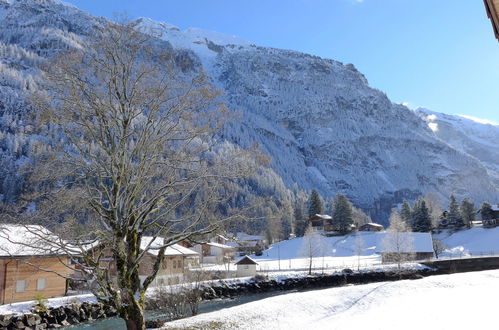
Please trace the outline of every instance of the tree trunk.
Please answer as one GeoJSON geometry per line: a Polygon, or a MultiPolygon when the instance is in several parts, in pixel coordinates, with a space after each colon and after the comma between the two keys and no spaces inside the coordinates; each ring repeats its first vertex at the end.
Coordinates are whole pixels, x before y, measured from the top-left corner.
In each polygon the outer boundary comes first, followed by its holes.
{"type": "Polygon", "coordinates": [[[125,315],[121,317],[125,320],[128,330],[146,330],[145,323],[144,310],[139,304],[135,302],[131,302],[128,306],[124,307],[125,311],[125,315]]]}

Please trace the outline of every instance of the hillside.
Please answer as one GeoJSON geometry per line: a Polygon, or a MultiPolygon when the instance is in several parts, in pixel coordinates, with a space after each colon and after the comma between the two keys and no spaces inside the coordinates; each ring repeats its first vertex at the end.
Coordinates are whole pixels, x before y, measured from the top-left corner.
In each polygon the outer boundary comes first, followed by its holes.
{"type": "MultiPolygon", "coordinates": [[[[371,256],[379,254],[383,248],[383,240],[387,232],[358,232],[344,236],[327,237],[317,234],[310,239],[313,243],[313,257],[348,257],[357,255],[360,249],[362,256],[371,256]]],[[[266,250],[263,251],[263,255],[255,258],[260,260],[277,259],[290,259],[307,258],[309,254],[308,238],[304,237],[298,237],[293,239],[287,240],[273,244],[266,250]]],[[[420,251],[425,250],[425,242],[426,234],[420,233],[411,233],[415,238],[413,243],[416,250],[420,251]]]]}
{"type": "Polygon", "coordinates": [[[443,232],[434,236],[434,238],[439,239],[445,244],[447,248],[446,255],[467,256],[465,255],[494,254],[499,254],[499,227],[487,229],[480,227],[476,227],[468,230],[464,230],[453,233],[443,232]]]}
{"type": "MultiPolygon", "coordinates": [[[[325,198],[340,193],[346,194],[357,205],[370,212],[373,218],[384,223],[388,212],[397,203],[433,191],[445,198],[454,192],[458,197],[468,196],[477,201],[498,199],[496,158],[478,157],[476,152],[462,144],[452,144],[437,135],[418,114],[401,105],[392,103],[384,93],[369,86],[366,78],[352,65],[297,52],[257,46],[239,38],[197,29],[182,30],[169,24],[140,19],[138,23],[163,31],[164,42],[159,46],[170,48],[188,66],[203,66],[214,84],[223,90],[229,107],[241,115],[241,120],[231,122],[217,138],[220,142],[246,147],[256,142],[272,159],[272,170],[263,170],[257,187],[242,187],[257,194],[262,191],[291,200],[292,191],[318,189],[325,198]]],[[[90,36],[94,27],[108,25],[108,20],[94,17],[76,8],[51,0],[19,0],[0,3],[0,154],[0,198],[10,202],[23,190],[23,181],[17,170],[46,137],[37,135],[30,122],[34,111],[27,100],[30,91],[37,88],[37,81],[40,77],[39,65],[62,50],[78,46],[82,39],[90,36]]],[[[478,134],[456,127],[456,131],[471,140],[478,134]]]]}

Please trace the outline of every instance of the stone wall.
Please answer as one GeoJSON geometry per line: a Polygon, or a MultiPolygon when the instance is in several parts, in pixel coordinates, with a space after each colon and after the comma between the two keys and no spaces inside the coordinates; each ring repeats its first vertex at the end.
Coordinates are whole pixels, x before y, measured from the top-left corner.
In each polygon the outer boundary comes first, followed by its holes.
{"type": "Polygon", "coordinates": [[[111,307],[100,304],[92,304],[84,302],[80,304],[75,303],[55,308],[49,308],[45,310],[35,310],[31,313],[22,315],[0,315],[0,329],[37,329],[58,328],[75,324],[116,316],[116,311],[111,307]]]}

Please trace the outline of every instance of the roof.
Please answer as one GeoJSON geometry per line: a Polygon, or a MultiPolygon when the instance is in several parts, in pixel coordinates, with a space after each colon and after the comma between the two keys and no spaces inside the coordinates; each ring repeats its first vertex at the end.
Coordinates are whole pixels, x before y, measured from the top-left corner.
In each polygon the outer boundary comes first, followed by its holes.
{"type": "MultiPolygon", "coordinates": [[[[151,241],[153,241],[149,248],[147,252],[151,254],[156,256],[159,254],[159,250],[164,244],[164,238],[160,237],[155,238],[150,236],[143,236],[141,242],[141,248],[142,250],[146,249],[151,241]]],[[[174,244],[167,247],[165,251],[165,256],[177,256],[181,255],[185,256],[194,255],[198,255],[198,253],[192,250],[182,246],[178,244],[174,244]]]]}
{"type": "Polygon", "coordinates": [[[263,236],[259,235],[250,235],[243,232],[238,232],[236,235],[236,239],[240,241],[250,241],[254,240],[259,241],[263,240],[263,236]]]}
{"type": "Polygon", "coordinates": [[[485,7],[486,9],[487,15],[491,21],[494,33],[497,39],[499,40],[499,0],[484,0],[485,7]]]}
{"type": "Polygon", "coordinates": [[[240,260],[235,263],[235,265],[242,265],[259,264],[256,262],[248,256],[244,256],[244,257],[240,259],[240,260]]]}
{"type": "Polygon", "coordinates": [[[232,246],[227,245],[213,242],[206,242],[208,243],[204,243],[206,244],[210,246],[211,246],[223,249],[234,249],[234,247],[232,246]]]}
{"type": "Polygon", "coordinates": [[[65,243],[56,235],[44,227],[39,225],[27,225],[5,224],[0,225],[0,257],[29,256],[66,255],[66,253],[60,249],[60,243],[65,243]]]}
{"type": "MultiPolygon", "coordinates": [[[[402,241],[410,241],[412,237],[412,244],[409,246],[402,246],[398,252],[414,252],[433,253],[433,244],[432,237],[430,233],[421,233],[407,232],[398,233],[402,236],[402,241]]],[[[376,252],[397,252],[383,244],[383,241],[387,235],[393,234],[389,232],[384,232],[382,233],[378,233],[379,239],[380,244],[377,245],[376,252]]]]}
{"type": "Polygon", "coordinates": [[[329,215],[325,214],[316,214],[309,219],[319,219],[326,220],[330,220],[333,218],[329,215]]]}
{"type": "Polygon", "coordinates": [[[384,228],[383,225],[375,223],[367,223],[365,224],[360,226],[360,227],[365,226],[369,226],[381,228],[384,228]]]}
{"type": "Polygon", "coordinates": [[[491,209],[493,210],[491,211],[499,211],[499,205],[495,204],[496,205],[492,205],[491,209]]]}

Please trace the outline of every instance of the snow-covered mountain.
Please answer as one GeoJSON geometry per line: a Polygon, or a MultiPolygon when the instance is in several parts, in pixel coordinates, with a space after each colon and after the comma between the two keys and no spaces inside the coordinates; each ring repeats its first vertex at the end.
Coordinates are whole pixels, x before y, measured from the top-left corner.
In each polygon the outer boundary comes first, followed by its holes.
{"type": "Polygon", "coordinates": [[[415,111],[426,121],[437,137],[444,141],[453,147],[477,158],[484,166],[488,170],[488,174],[494,179],[494,186],[499,187],[499,124],[461,115],[451,115],[435,112],[424,108],[420,108],[415,111]]]}
{"type": "MultiPolygon", "coordinates": [[[[441,136],[443,128],[435,132],[428,125],[427,118],[401,105],[392,103],[384,93],[369,86],[366,78],[352,65],[297,52],[257,46],[248,41],[235,37],[197,29],[182,30],[169,24],[140,19],[140,23],[162,31],[165,44],[204,66],[214,84],[225,91],[227,102],[230,108],[241,113],[242,119],[231,123],[225,129],[221,137],[244,147],[256,142],[273,158],[272,166],[288,187],[307,189],[315,188],[328,197],[340,193],[347,194],[357,205],[369,210],[376,219],[404,198],[413,199],[422,194],[433,191],[445,196],[454,193],[460,196],[469,196],[477,201],[498,199],[497,181],[499,177],[497,153],[488,156],[485,149],[478,150],[478,142],[471,147],[465,142],[478,140],[490,126],[482,125],[469,130],[467,126],[451,125],[453,134],[462,138],[462,142],[453,142],[451,135],[441,136]]],[[[94,17],[76,8],[51,0],[16,0],[8,2],[0,2],[0,148],[3,153],[0,166],[1,194],[6,198],[19,190],[16,167],[29,153],[30,148],[36,148],[36,132],[31,131],[28,118],[30,109],[25,97],[36,84],[39,64],[62,49],[78,46],[80,40],[90,34],[94,26],[106,24],[107,20],[94,17]]],[[[497,147],[497,140],[487,140],[490,148],[497,147]]]]}

